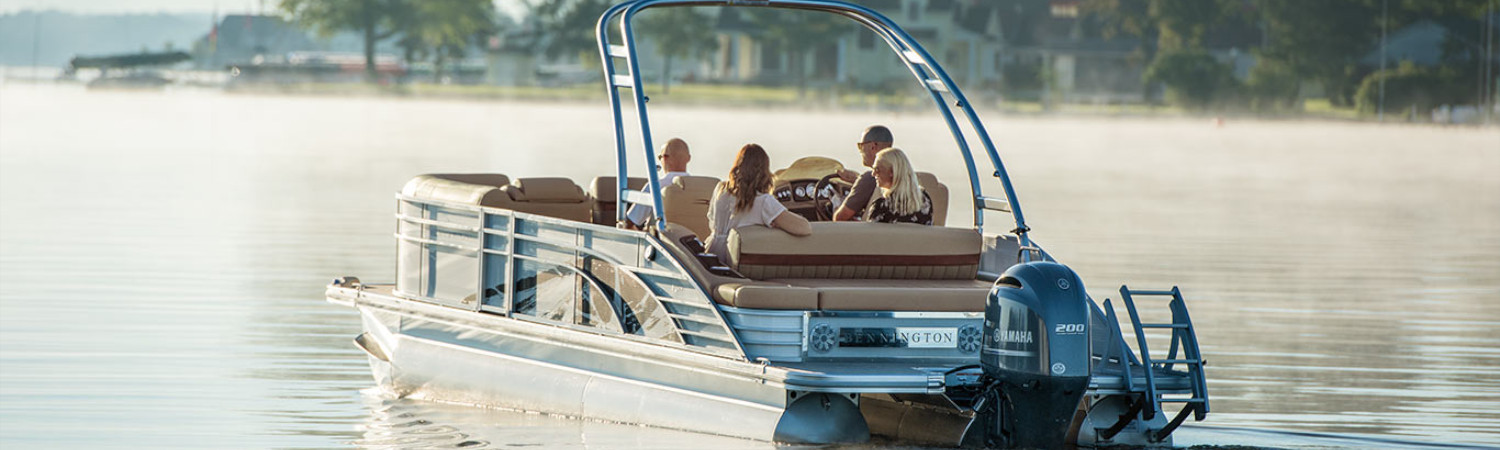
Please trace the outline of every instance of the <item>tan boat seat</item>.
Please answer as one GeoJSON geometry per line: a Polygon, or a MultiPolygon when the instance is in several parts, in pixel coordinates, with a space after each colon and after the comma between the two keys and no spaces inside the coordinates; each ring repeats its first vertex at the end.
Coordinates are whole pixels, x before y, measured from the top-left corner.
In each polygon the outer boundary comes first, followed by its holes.
{"type": "Polygon", "coordinates": [[[510,183],[508,178],[501,174],[425,174],[413,178],[404,185],[402,191],[403,195],[424,199],[443,201],[466,204],[487,206],[508,200],[508,196],[502,189],[510,183]]]}
{"type": "Polygon", "coordinates": [[[509,178],[500,174],[428,174],[413,178],[403,187],[402,194],[419,198],[508,209],[516,211],[578,221],[589,222],[592,218],[592,200],[571,180],[564,178],[528,178],[516,179],[512,185],[509,178]]]}
{"type": "Polygon", "coordinates": [[[769,279],[764,282],[783,284],[796,288],[814,290],[817,294],[817,309],[830,311],[849,310],[926,311],[943,312],[983,312],[992,283],[978,280],[900,280],[878,279],[800,279],[769,279]]]}
{"type": "Polygon", "coordinates": [[[590,223],[593,217],[593,202],[580,187],[567,178],[552,177],[550,178],[522,178],[514,180],[514,184],[502,188],[507,195],[493,204],[486,203],[485,206],[499,207],[516,211],[590,223]]]}
{"type": "Polygon", "coordinates": [[[949,203],[949,192],[948,187],[940,182],[933,173],[926,172],[916,172],[919,182],[923,189],[927,192],[933,203],[932,217],[934,226],[945,226],[949,203]]]}
{"type": "Polygon", "coordinates": [[[719,182],[718,178],[702,176],[678,176],[671,185],[662,187],[662,197],[665,218],[667,222],[683,225],[699,236],[708,236],[710,232],[707,216],[710,202],[715,189],[719,182]]]}
{"type": "Polygon", "coordinates": [[[798,237],[766,227],[742,227],[731,233],[729,239],[731,267],[760,284],[750,289],[729,283],[721,285],[715,292],[722,304],[755,304],[768,309],[788,309],[805,304],[805,289],[816,293],[816,309],[836,311],[901,311],[982,312],[991,284],[976,280],[983,240],[977,230],[908,224],[814,222],[812,236],[798,237]]]}
{"type": "Polygon", "coordinates": [[[812,224],[812,236],[799,237],[777,230],[764,227],[741,227],[731,232],[728,238],[730,267],[752,279],[791,278],[925,279],[971,280],[976,278],[983,240],[977,230],[908,224],[842,222],[821,222],[812,224]]]}
{"type": "Polygon", "coordinates": [[[426,176],[442,179],[486,186],[498,187],[502,187],[510,184],[510,178],[504,174],[490,173],[467,173],[465,174],[431,174],[426,176]]]}
{"type": "MultiPolygon", "coordinates": [[[[611,176],[600,176],[593,179],[591,183],[590,192],[594,200],[593,213],[593,223],[602,225],[615,226],[617,214],[617,177],[611,176]]],[[[633,190],[643,190],[648,180],[640,177],[629,177],[627,183],[629,188],[633,190]]]]}
{"type": "Polygon", "coordinates": [[[819,310],[819,290],[776,282],[744,280],[739,282],[729,282],[717,285],[714,291],[716,299],[719,303],[740,308],[790,310],[819,310]]]}

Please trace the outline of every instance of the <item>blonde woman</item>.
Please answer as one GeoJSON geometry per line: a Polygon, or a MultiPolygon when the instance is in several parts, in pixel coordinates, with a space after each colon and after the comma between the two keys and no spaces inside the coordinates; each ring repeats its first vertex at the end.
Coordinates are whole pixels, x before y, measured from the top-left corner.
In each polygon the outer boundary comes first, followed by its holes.
{"type": "Polygon", "coordinates": [[[711,200],[708,216],[711,233],[708,240],[708,250],[727,262],[728,253],[727,238],[730,231],[736,228],[747,226],[763,226],[780,229],[795,236],[806,236],[812,233],[811,225],[804,217],[790,211],[770,194],[773,178],[767,153],[758,144],[748,144],[740,149],[728,178],[719,184],[711,200]]]}
{"type": "Polygon", "coordinates": [[[932,224],[932,199],[921,187],[914,170],[908,158],[902,150],[895,148],[890,148],[881,151],[876,155],[873,167],[873,173],[880,191],[880,196],[870,204],[865,221],[870,222],[932,224]]]}

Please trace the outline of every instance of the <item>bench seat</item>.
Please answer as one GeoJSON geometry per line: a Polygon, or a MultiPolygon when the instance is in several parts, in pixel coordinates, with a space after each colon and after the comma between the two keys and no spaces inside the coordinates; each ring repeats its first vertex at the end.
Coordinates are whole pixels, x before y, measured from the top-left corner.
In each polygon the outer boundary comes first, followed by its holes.
{"type": "Polygon", "coordinates": [[[817,297],[817,309],[828,311],[920,311],[943,312],[983,312],[992,283],[978,280],[917,280],[895,279],[767,279],[768,283],[783,283],[794,288],[814,290],[817,297]]]}
{"type": "Polygon", "coordinates": [[[747,278],[724,281],[716,276],[711,290],[719,303],[737,307],[780,310],[982,312],[992,283],[976,280],[983,242],[980,234],[974,230],[903,224],[814,222],[812,236],[797,237],[778,230],[761,227],[745,227],[734,230],[729,236],[730,265],[747,278]]]}

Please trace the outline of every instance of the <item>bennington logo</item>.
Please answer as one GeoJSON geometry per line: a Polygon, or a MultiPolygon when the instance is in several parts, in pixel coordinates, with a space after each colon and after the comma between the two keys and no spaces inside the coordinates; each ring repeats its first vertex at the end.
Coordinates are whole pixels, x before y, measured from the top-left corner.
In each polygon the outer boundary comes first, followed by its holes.
{"type": "Polygon", "coordinates": [[[838,347],[892,347],[899,348],[903,347],[922,348],[955,348],[958,336],[957,328],[840,328],[838,338],[838,347]]]}
{"type": "Polygon", "coordinates": [[[1030,344],[1034,342],[1032,333],[1025,331],[1006,330],[998,333],[994,336],[994,340],[998,342],[1026,344],[1030,344]]]}

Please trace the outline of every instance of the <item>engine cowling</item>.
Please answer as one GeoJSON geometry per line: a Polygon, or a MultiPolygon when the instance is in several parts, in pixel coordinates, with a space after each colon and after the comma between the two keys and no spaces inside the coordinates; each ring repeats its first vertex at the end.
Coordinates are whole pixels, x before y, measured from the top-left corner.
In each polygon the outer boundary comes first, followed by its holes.
{"type": "Polygon", "coordinates": [[[1067,266],[1051,262],[1032,262],[1013,266],[1001,276],[991,291],[986,305],[981,364],[988,382],[988,444],[1010,447],[1049,448],[1065,445],[1077,407],[1088,385],[1090,373],[1090,301],[1078,276],[1067,266]]]}

